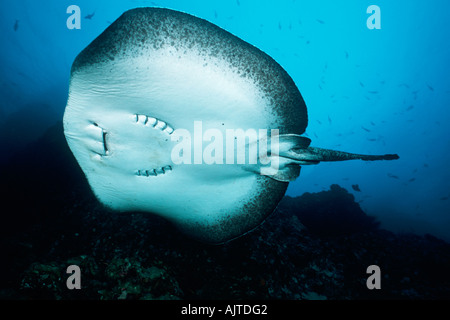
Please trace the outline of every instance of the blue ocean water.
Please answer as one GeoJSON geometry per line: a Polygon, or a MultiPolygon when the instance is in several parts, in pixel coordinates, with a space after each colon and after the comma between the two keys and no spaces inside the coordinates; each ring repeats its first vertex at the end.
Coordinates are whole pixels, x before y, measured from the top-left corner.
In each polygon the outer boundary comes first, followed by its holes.
{"type": "MultiPolygon", "coordinates": [[[[294,196],[328,189],[330,185],[336,183],[353,192],[363,209],[369,214],[378,217],[384,226],[399,231],[427,232],[450,240],[450,172],[447,167],[450,145],[449,109],[450,87],[448,73],[450,61],[450,32],[446,25],[447,13],[450,8],[449,1],[300,1],[253,1],[247,0],[225,1],[116,1],[54,0],[42,1],[23,0],[0,3],[0,119],[0,125],[4,126],[9,116],[23,109],[37,111],[36,122],[49,123],[62,117],[67,98],[70,68],[75,56],[127,9],[143,6],[155,6],[184,11],[212,22],[259,48],[274,58],[291,76],[299,88],[308,107],[309,123],[306,133],[312,140],[312,145],[352,152],[373,154],[398,153],[400,160],[387,162],[362,162],[322,163],[316,166],[303,166],[300,178],[290,184],[287,194],[294,196]],[[68,29],[66,23],[69,16],[67,9],[72,4],[81,8],[81,29],[68,29]],[[369,29],[367,8],[375,3],[380,9],[380,29],[369,29]],[[357,183],[361,192],[351,189],[357,183]]],[[[28,135],[27,127],[17,134],[23,137],[22,142],[31,141],[44,127],[28,135]]]]}

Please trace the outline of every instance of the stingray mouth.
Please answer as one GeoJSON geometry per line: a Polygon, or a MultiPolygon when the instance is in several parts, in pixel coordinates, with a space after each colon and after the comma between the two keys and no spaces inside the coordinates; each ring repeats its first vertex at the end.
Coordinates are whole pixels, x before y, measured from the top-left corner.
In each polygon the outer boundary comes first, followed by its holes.
{"type": "MultiPolygon", "coordinates": [[[[167,122],[157,118],[142,114],[134,114],[134,120],[136,124],[141,125],[148,128],[158,130],[170,136],[174,131],[172,127],[167,124],[167,122]]],[[[160,176],[172,171],[172,165],[165,165],[160,167],[147,169],[139,169],[134,172],[135,176],[146,177],[153,177],[160,176]]]]}
{"type": "MultiPolygon", "coordinates": [[[[109,134],[108,130],[94,121],[90,121],[91,124],[87,127],[87,132],[91,139],[89,139],[88,148],[96,155],[97,159],[107,159],[114,154],[114,142],[108,141],[114,138],[109,134]],[[113,146],[110,148],[109,144],[113,144],[113,146]]],[[[142,128],[136,131],[145,130],[138,134],[142,134],[148,130],[155,130],[147,133],[153,135],[159,136],[166,141],[170,140],[170,137],[174,131],[174,129],[164,121],[155,117],[142,114],[130,114],[130,122],[142,128]]],[[[154,167],[152,166],[142,168],[136,168],[129,173],[141,177],[154,177],[164,175],[172,171],[174,167],[169,163],[165,164],[163,163],[154,167]]]]}
{"type": "Polygon", "coordinates": [[[92,138],[94,138],[95,143],[89,146],[92,152],[93,152],[100,156],[108,156],[109,154],[109,149],[106,142],[106,138],[107,134],[106,130],[99,126],[97,122],[92,122],[92,126],[88,127],[88,131],[90,134],[92,138]]]}

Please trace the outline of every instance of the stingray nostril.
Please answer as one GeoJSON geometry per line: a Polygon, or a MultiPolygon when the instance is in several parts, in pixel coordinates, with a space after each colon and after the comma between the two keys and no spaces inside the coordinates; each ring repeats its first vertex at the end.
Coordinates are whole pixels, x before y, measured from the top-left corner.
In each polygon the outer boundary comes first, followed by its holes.
{"type": "Polygon", "coordinates": [[[147,177],[154,176],[163,175],[173,170],[172,167],[173,166],[168,165],[167,166],[161,167],[155,169],[147,170],[136,170],[134,175],[147,177]]]}
{"type": "Polygon", "coordinates": [[[158,129],[165,132],[170,135],[174,132],[174,129],[165,122],[156,118],[141,114],[135,114],[135,122],[138,123],[142,124],[145,126],[152,127],[156,129],[158,129]]]}
{"type": "Polygon", "coordinates": [[[146,126],[149,126],[154,127],[156,125],[157,121],[157,119],[152,117],[147,117],[147,121],[146,126]]]}
{"type": "Polygon", "coordinates": [[[165,173],[163,168],[162,167],[160,168],[154,169],[154,170],[157,175],[162,174],[164,174],[165,173]]]}
{"type": "Polygon", "coordinates": [[[146,125],[144,124],[148,121],[147,116],[143,115],[137,115],[137,122],[141,124],[142,124],[146,125]]]}
{"type": "Polygon", "coordinates": [[[165,121],[158,120],[156,126],[155,124],[155,128],[162,130],[163,130],[167,127],[167,123],[163,122],[165,121]]]}
{"type": "Polygon", "coordinates": [[[168,126],[166,126],[166,127],[163,131],[169,134],[169,135],[173,133],[174,129],[172,127],[168,126]]]}

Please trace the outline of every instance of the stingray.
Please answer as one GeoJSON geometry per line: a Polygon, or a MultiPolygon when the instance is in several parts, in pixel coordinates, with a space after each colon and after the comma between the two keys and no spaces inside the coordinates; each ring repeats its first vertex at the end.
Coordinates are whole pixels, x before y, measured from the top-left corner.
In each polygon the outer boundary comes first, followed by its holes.
{"type": "Polygon", "coordinates": [[[77,56],[72,66],[68,100],[64,115],[64,131],[69,146],[84,173],[93,192],[101,203],[110,208],[120,211],[144,211],[161,216],[172,222],[188,235],[205,242],[218,244],[236,238],[254,229],[272,213],[284,195],[289,183],[299,176],[301,165],[317,164],[322,161],[335,161],[355,159],[368,160],[390,160],[399,158],[396,154],[378,155],[364,155],[311,147],[309,138],[302,136],[307,126],[307,110],[303,98],[293,80],[279,64],[262,51],[208,21],[181,12],[159,8],[137,8],[125,12],[77,56]],[[205,161],[197,157],[199,149],[207,153],[208,147],[213,161],[205,161]],[[255,138],[250,134],[239,140],[237,132],[251,132],[263,132],[255,138]],[[237,156],[239,149],[250,156],[239,162],[237,156]],[[230,137],[237,141],[229,143],[221,142],[219,137],[230,137]],[[258,160],[252,151],[256,143],[258,160]]]}

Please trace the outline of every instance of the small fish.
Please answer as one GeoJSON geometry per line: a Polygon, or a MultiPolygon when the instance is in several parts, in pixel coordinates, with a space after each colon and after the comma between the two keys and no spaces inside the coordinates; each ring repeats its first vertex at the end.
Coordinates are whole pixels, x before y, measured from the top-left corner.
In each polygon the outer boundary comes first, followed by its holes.
{"type": "Polygon", "coordinates": [[[363,87],[364,87],[364,85],[360,80],[359,82],[360,86],[363,87]]]}
{"type": "Polygon", "coordinates": [[[429,167],[430,166],[426,163],[425,162],[423,166],[425,167],[429,167]]]}
{"type": "Polygon", "coordinates": [[[331,120],[330,116],[328,116],[329,124],[332,124],[332,120],[331,120]]]}
{"type": "Polygon", "coordinates": [[[372,121],[370,122],[372,126],[375,126],[375,123],[372,121]]]}
{"type": "Polygon", "coordinates": [[[316,119],[317,123],[320,125],[323,123],[321,121],[316,119]]]}
{"type": "Polygon", "coordinates": [[[407,181],[409,182],[413,182],[417,179],[416,178],[412,178],[407,181]]]}
{"type": "MultiPolygon", "coordinates": [[[[186,124],[199,120],[215,121],[216,128],[220,126],[221,116],[225,123],[238,122],[244,126],[250,126],[254,123],[279,124],[280,136],[278,155],[289,154],[288,164],[309,162],[358,159],[365,160],[396,160],[398,155],[366,155],[309,147],[309,141],[297,134],[304,131],[307,125],[306,108],[298,90],[294,84],[283,89],[282,96],[275,90],[267,91],[267,82],[249,82],[242,78],[235,82],[236,86],[246,85],[251,92],[266,92],[267,104],[254,104],[251,99],[240,104],[231,104],[227,113],[226,121],[223,117],[222,99],[211,98],[210,92],[199,86],[197,97],[201,105],[183,104],[172,105],[175,98],[182,94],[187,82],[209,81],[211,77],[207,69],[194,74],[188,71],[198,67],[198,61],[185,61],[185,68],[178,70],[163,70],[162,74],[128,77],[118,88],[115,83],[102,85],[101,89],[84,87],[87,82],[94,83],[100,74],[107,76],[110,72],[135,73],[137,65],[134,56],[148,55],[152,40],[147,38],[150,33],[164,35],[170,29],[171,48],[175,50],[186,50],[186,56],[198,56],[199,45],[204,55],[202,63],[224,65],[214,73],[223,78],[232,73],[248,73],[248,78],[256,78],[267,70],[273,70],[270,76],[272,83],[284,83],[288,74],[277,62],[245,41],[206,21],[181,12],[151,8],[137,8],[125,13],[78,55],[72,67],[69,92],[71,92],[64,114],[64,126],[67,140],[75,157],[82,166],[94,192],[102,200],[107,200],[109,206],[124,210],[139,210],[153,212],[171,220],[194,237],[209,243],[223,243],[252,229],[263,221],[274,210],[282,195],[278,193],[273,196],[260,196],[259,190],[283,191],[280,186],[288,187],[286,181],[297,178],[299,170],[280,171],[276,178],[258,179],[260,173],[255,170],[244,175],[230,167],[218,166],[210,178],[216,183],[210,188],[205,188],[204,167],[173,168],[162,163],[163,167],[145,166],[145,162],[132,168],[127,161],[131,158],[139,159],[149,155],[147,137],[140,134],[149,120],[159,132],[151,132],[153,152],[164,158],[172,151],[172,145],[166,141],[173,129],[164,121],[146,116],[150,114],[169,120],[178,114],[184,115],[186,124]],[[158,95],[158,105],[137,110],[133,98],[128,96],[130,91],[142,86],[165,87],[158,95]],[[97,158],[108,155],[110,150],[116,151],[127,150],[115,156],[113,164],[105,164],[98,161],[85,161],[86,148],[84,142],[94,133],[99,143],[88,153],[97,158]],[[135,121],[107,121],[99,127],[93,120],[102,119],[112,90],[116,90],[115,94],[122,97],[119,103],[108,108],[108,119],[119,119],[123,114],[134,115],[135,121]],[[120,64],[93,64],[91,59],[102,61],[108,60],[111,55],[120,57],[120,64]],[[216,58],[215,53],[219,43],[226,43],[228,51],[216,58]],[[90,96],[94,101],[80,106],[77,96],[90,96]],[[144,44],[140,41],[124,41],[123,37],[146,40],[144,44]],[[148,181],[150,190],[136,190],[148,181]],[[236,190],[230,195],[215,197],[228,190],[236,190]],[[205,192],[176,192],[203,188],[205,192]],[[170,201],[170,192],[177,195],[177,201],[170,201]],[[285,101],[298,105],[295,112],[285,101]],[[114,136],[118,132],[116,139],[105,139],[110,133],[114,136]],[[204,112],[199,119],[196,114],[199,108],[204,112]],[[121,201],[120,196],[133,198],[129,201],[121,201]],[[123,174],[123,166],[130,169],[129,174],[123,174]],[[186,32],[186,24],[191,28],[194,32],[186,32]],[[123,51],[133,53],[123,58],[123,51]],[[272,113],[264,111],[275,108],[277,112],[272,113]],[[251,192],[238,192],[252,188],[251,192]],[[165,169],[172,172],[170,178],[165,169]],[[119,46],[120,52],[113,52],[119,46]],[[99,176],[103,183],[97,183],[99,176]],[[186,43],[193,45],[187,49],[186,43]]],[[[140,70],[163,68],[167,64],[178,64],[177,55],[169,54],[164,46],[151,47],[151,54],[165,59],[146,59],[138,66],[140,70]]],[[[238,92],[225,92],[223,96],[231,102],[241,98],[238,92]]],[[[207,83],[209,88],[217,92],[224,88],[219,83],[207,83]]],[[[330,135],[328,142],[334,142],[330,135]]]]}
{"type": "Polygon", "coordinates": [[[349,55],[347,51],[345,51],[345,58],[348,59],[349,57],[349,55]]]}
{"type": "Polygon", "coordinates": [[[17,31],[19,27],[19,20],[15,20],[15,23],[13,29],[14,27],[14,31],[17,31]]]}
{"type": "Polygon", "coordinates": [[[398,179],[399,179],[399,177],[393,174],[389,173],[387,173],[387,176],[391,178],[398,179]]]}
{"type": "Polygon", "coordinates": [[[448,200],[450,197],[450,196],[443,196],[445,197],[441,197],[440,200],[448,200]]]}
{"type": "Polygon", "coordinates": [[[325,24],[326,23],[322,20],[317,19],[315,20],[321,24],[325,24]]]}
{"type": "Polygon", "coordinates": [[[410,86],[408,84],[402,83],[403,84],[399,84],[398,87],[401,87],[410,88],[410,86]]]}
{"type": "Polygon", "coordinates": [[[352,189],[358,192],[362,192],[361,191],[358,184],[354,184],[353,186],[352,184],[352,189]]]}
{"type": "Polygon", "coordinates": [[[240,2],[241,1],[237,0],[236,1],[237,6],[240,6],[240,2]]]}
{"type": "Polygon", "coordinates": [[[369,138],[366,140],[374,142],[375,141],[377,141],[377,139],[373,138],[369,138]]]}
{"type": "Polygon", "coordinates": [[[214,11],[214,16],[216,20],[218,18],[218,14],[217,11],[214,11]]]}
{"type": "Polygon", "coordinates": [[[91,20],[95,14],[95,10],[94,12],[85,16],[84,18],[87,19],[91,20]]]}
{"type": "Polygon", "coordinates": [[[431,86],[427,84],[427,88],[428,87],[430,91],[434,91],[434,88],[431,86]]]}
{"type": "Polygon", "coordinates": [[[414,107],[415,106],[411,105],[405,110],[408,111],[409,111],[413,109],[414,107]]]}
{"type": "Polygon", "coordinates": [[[368,93],[374,94],[378,94],[380,92],[376,91],[368,91],[368,93]]]}
{"type": "Polygon", "coordinates": [[[282,26],[280,21],[278,24],[278,29],[281,30],[282,30],[282,26]]]}
{"type": "Polygon", "coordinates": [[[362,129],[368,132],[370,132],[372,131],[362,126],[361,127],[362,129]]]}

